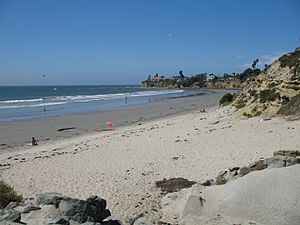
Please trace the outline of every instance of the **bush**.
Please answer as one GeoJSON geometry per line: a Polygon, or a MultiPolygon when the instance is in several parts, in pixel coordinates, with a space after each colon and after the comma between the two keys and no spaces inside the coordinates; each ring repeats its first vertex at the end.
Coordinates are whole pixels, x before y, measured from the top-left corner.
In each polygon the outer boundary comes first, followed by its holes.
{"type": "Polygon", "coordinates": [[[229,93],[226,94],[220,99],[219,104],[225,106],[231,104],[234,99],[234,98],[233,94],[229,93]]]}
{"type": "Polygon", "coordinates": [[[228,181],[226,179],[222,178],[216,180],[216,185],[223,185],[228,181]]]}
{"type": "Polygon", "coordinates": [[[254,117],[259,116],[263,113],[261,111],[257,111],[254,115],[254,117]]]}
{"type": "Polygon", "coordinates": [[[249,113],[244,112],[243,115],[244,116],[248,118],[251,118],[253,116],[249,113]]]}
{"type": "Polygon", "coordinates": [[[267,102],[268,101],[274,101],[279,98],[280,98],[280,95],[277,91],[276,93],[276,89],[268,89],[266,90],[262,90],[259,95],[260,95],[260,102],[263,103],[267,102]]]}
{"type": "Polygon", "coordinates": [[[3,181],[0,181],[0,208],[4,208],[11,202],[21,202],[23,198],[22,197],[22,196],[17,194],[14,189],[3,181]]]}

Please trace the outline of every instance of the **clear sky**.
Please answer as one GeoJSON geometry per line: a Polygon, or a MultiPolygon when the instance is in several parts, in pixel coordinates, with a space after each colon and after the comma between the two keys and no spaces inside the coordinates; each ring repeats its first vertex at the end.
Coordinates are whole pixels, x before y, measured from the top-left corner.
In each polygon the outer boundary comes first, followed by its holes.
{"type": "Polygon", "coordinates": [[[294,0],[147,0],[105,0],[77,0],[0,0],[0,85],[100,84],[137,84],[150,74],[176,75],[180,69],[187,75],[203,72],[211,72],[219,74],[226,72],[239,72],[245,69],[255,58],[259,58],[263,64],[268,62],[283,53],[294,50],[300,43],[300,0],[294,0]]]}

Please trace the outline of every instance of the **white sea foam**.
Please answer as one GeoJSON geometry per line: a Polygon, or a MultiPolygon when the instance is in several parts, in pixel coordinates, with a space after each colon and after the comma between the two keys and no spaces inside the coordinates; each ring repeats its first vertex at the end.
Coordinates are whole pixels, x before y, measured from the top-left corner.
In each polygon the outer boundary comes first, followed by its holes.
{"type": "Polygon", "coordinates": [[[110,94],[90,95],[86,95],[66,96],[58,96],[53,99],[57,100],[70,101],[81,102],[85,102],[101,100],[109,100],[125,98],[126,96],[129,97],[142,97],[159,95],[170,94],[180,93],[184,91],[185,90],[160,90],[158,91],[144,91],[129,93],[122,93],[110,94]]]}
{"type": "Polygon", "coordinates": [[[143,91],[123,93],[106,94],[90,95],[84,95],[62,96],[55,96],[43,98],[30,99],[20,100],[10,100],[0,101],[0,109],[4,109],[25,108],[40,107],[47,106],[58,105],[70,103],[85,103],[93,101],[104,101],[120,99],[124,99],[125,97],[132,98],[140,97],[155,96],[169,94],[174,94],[184,92],[184,90],[151,90],[149,91],[143,91]]]}
{"type": "Polygon", "coordinates": [[[0,101],[0,103],[4,104],[13,103],[19,103],[34,102],[39,102],[44,100],[41,98],[37,98],[39,99],[33,99],[19,100],[10,100],[0,101]]]}

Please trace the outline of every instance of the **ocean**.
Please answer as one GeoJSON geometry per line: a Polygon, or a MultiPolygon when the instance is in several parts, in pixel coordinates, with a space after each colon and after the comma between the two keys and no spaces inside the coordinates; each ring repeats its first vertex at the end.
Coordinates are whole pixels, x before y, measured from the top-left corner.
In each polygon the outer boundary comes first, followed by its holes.
{"type": "Polygon", "coordinates": [[[155,101],[161,101],[165,99],[193,95],[198,95],[205,94],[205,90],[187,90],[165,89],[143,89],[136,85],[105,85],[101,86],[0,86],[0,122],[4,122],[18,120],[65,114],[84,112],[101,109],[108,109],[120,107],[125,107],[138,104],[146,104],[155,101]]]}

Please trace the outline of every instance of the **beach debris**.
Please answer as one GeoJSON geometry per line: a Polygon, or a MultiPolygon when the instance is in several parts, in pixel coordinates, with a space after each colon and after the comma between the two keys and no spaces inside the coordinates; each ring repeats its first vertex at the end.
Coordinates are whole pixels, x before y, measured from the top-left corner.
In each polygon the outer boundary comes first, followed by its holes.
{"type": "Polygon", "coordinates": [[[110,127],[114,127],[115,125],[111,122],[106,122],[106,125],[110,127]]]}
{"type": "Polygon", "coordinates": [[[76,127],[67,127],[65,128],[61,128],[56,131],[60,131],[58,132],[68,130],[76,129],[76,127]]]}
{"type": "Polygon", "coordinates": [[[272,119],[269,117],[268,118],[264,118],[257,120],[260,122],[264,121],[268,121],[272,119]]]}
{"type": "Polygon", "coordinates": [[[211,132],[217,130],[213,128],[214,129],[209,129],[210,134],[211,132]]]}
{"type": "Polygon", "coordinates": [[[220,129],[225,129],[232,128],[232,125],[227,126],[223,127],[220,129]]]}
{"type": "Polygon", "coordinates": [[[116,129],[114,123],[109,121],[107,123],[106,121],[106,126],[108,126],[108,128],[100,129],[101,128],[97,128],[94,130],[98,132],[105,131],[114,131],[116,129]]]}
{"type": "Polygon", "coordinates": [[[192,186],[197,182],[193,181],[190,181],[184,178],[178,177],[180,178],[174,178],[168,179],[168,180],[164,178],[163,180],[157,181],[155,183],[157,188],[159,188],[165,193],[177,192],[178,191],[182,189],[188,188],[192,186]]]}
{"type": "Polygon", "coordinates": [[[214,122],[210,123],[213,125],[220,123],[219,122],[221,121],[216,121],[214,122]]]}

